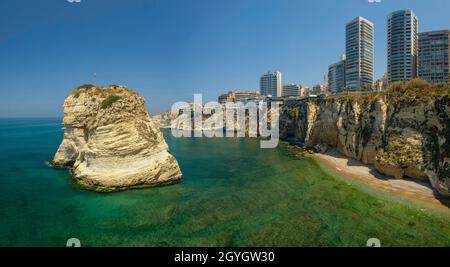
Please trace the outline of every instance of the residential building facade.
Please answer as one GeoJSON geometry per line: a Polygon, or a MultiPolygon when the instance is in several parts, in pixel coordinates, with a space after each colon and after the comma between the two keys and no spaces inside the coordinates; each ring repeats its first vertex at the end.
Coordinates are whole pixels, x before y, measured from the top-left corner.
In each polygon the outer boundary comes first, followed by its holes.
{"type": "Polygon", "coordinates": [[[308,92],[308,88],[306,86],[299,84],[287,84],[289,85],[284,85],[283,88],[282,96],[285,97],[301,97],[306,96],[308,92]]]}
{"type": "Polygon", "coordinates": [[[445,83],[450,84],[450,67],[449,69],[450,61],[450,30],[442,30],[440,31],[435,31],[419,33],[419,54],[418,58],[419,68],[419,77],[433,84],[438,83],[445,83]]]}
{"type": "Polygon", "coordinates": [[[273,72],[269,72],[264,74],[260,77],[260,92],[261,94],[266,96],[281,97],[282,95],[282,77],[281,72],[277,71],[273,72]]]}
{"type": "Polygon", "coordinates": [[[329,93],[335,94],[336,93],[342,92],[345,88],[346,83],[345,82],[345,63],[346,59],[344,54],[340,61],[336,63],[329,66],[328,71],[328,89],[329,93]]]}
{"type": "Polygon", "coordinates": [[[371,87],[373,83],[374,69],[374,24],[370,21],[362,17],[358,17],[346,24],[346,48],[345,79],[346,87],[350,90],[357,90],[371,87]]]}
{"type": "Polygon", "coordinates": [[[387,35],[388,42],[387,46],[388,52],[388,77],[389,83],[405,80],[409,80],[417,77],[418,69],[418,19],[412,10],[401,10],[390,13],[387,20],[388,30],[388,37],[387,35]]]}

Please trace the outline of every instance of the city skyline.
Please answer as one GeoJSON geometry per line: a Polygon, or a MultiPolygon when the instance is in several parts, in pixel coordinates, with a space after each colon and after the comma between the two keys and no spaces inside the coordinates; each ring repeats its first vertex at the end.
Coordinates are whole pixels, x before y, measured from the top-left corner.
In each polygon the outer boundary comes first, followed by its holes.
{"type": "Polygon", "coordinates": [[[221,93],[240,88],[258,89],[258,76],[268,70],[280,70],[283,74],[283,84],[300,83],[310,87],[321,82],[329,64],[339,60],[339,56],[345,52],[345,23],[358,16],[362,16],[375,23],[375,80],[379,79],[386,70],[386,15],[396,10],[412,9],[420,19],[419,32],[448,29],[450,25],[450,19],[445,14],[450,5],[446,0],[434,0],[432,4],[417,0],[374,3],[362,0],[351,0],[325,3],[333,8],[322,9],[323,1],[230,1],[211,4],[206,1],[199,1],[189,4],[180,1],[120,3],[116,1],[102,1],[82,2],[76,6],[65,1],[45,1],[38,3],[30,2],[24,9],[13,1],[5,0],[0,5],[5,12],[0,28],[0,76],[4,95],[0,103],[0,117],[49,117],[62,115],[61,101],[70,90],[81,84],[92,83],[101,85],[124,84],[141,92],[146,98],[152,115],[167,110],[176,101],[192,99],[193,93],[204,93],[206,100],[214,100],[221,93]],[[315,20],[317,10],[321,10],[321,21],[315,20]],[[271,32],[274,38],[267,38],[262,32],[271,32]],[[294,18],[297,13],[303,15],[294,18]]]}

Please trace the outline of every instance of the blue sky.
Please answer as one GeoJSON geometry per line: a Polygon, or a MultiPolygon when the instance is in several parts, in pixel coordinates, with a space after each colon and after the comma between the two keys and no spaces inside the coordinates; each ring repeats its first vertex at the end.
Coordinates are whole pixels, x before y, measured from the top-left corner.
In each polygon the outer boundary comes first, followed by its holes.
{"type": "Polygon", "coordinates": [[[68,92],[80,84],[91,83],[102,85],[123,84],[140,92],[146,99],[151,113],[157,113],[169,109],[175,101],[193,101],[193,93],[203,93],[205,100],[215,100],[219,94],[230,90],[251,89],[258,90],[259,75],[268,70],[280,70],[283,74],[283,83],[300,82],[311,86],[321,82],[329,64],[336,62],[344,51],[345,23],[359,15],[364,16],[375,23],[375,78],[379,78],[386,70],[386,17],[389,12],[400,9],[412,8],[419,17],[420,31],[450,28],[450,0],[384,0],[380,3],[370,3],[366,0],[123,0],[83,0],[79,3],[70,3],[66,0],[1,0],[0,5],[0,67],[0,117],[43,117],[62,116],[62,103],[68,92]]]}

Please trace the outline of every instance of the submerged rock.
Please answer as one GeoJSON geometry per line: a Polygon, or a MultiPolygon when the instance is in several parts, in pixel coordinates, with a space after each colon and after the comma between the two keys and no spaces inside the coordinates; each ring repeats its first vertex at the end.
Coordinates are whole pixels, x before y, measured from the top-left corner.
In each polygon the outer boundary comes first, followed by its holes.
{"type": "Polygon", "coordinates": [[[64,103],[64,138],[52,162],[56,166],[62,166],[71,167],[74,183],[84,188],[99,191],[111,191],[139,187],[153,186],[173,183],[179,181],[182,175],[176,159],[168,151],[168,147],[159,128],[152,122],[144,104],[144,98],[137,93],[123,86],[116,86],[102,87],[88,85],[79,87],[67,96],[64,103]]]}

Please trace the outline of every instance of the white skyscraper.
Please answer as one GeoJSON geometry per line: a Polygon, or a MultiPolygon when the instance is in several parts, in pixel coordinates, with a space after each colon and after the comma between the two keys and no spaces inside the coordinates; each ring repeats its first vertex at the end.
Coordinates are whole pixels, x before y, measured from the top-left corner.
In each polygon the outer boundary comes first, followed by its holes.
{"type": "Polygon", "coordinates": [[[269,72],[262,75],[260,79],[260,93],[263,95],[270,96],[274,96],[281,97],[282,95],[282,77],[281,72],[277,71],[273,72],[269,72]]]}
{"type": "Polygon", "coordinates": [[[355,90],[372,87],[374,72],[374,24],[370,21],[362,17],[358,17],[346,24],[346,44],[345,81],[347,87],[351,90],[355,90]]]}

